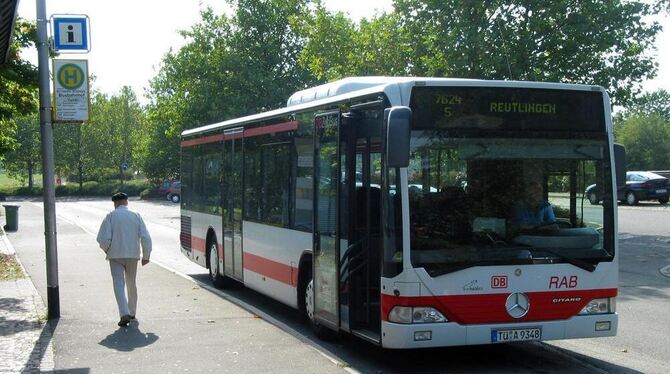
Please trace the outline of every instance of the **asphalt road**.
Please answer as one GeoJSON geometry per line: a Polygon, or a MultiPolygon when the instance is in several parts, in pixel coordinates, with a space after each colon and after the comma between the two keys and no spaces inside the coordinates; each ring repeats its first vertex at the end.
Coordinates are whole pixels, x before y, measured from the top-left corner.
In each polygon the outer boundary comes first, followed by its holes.
{"type": "MultiPolygon", "coordinates": [[[[154,241],[152,260],[177,276],[185,276],[199,282],[217,296],[220,303],[234,303],[262,316],[266,320],[361,372],[493,372],[548,373],[560,372],[583,373],[603,372],[624,373],[659,373],[670,372],[670,345],[666,344],[670,332],[670,280],[662,269],[670,265],[670,206],[661,206],[656,203],[642,203],[636,207],[621,206],[619,210],[620,252],[620,277],[617,307],[620,317],[618,336],[611,338],[587,339],[541,343],[527,343],[406,351],[393,351],[383,350],[354,338],[344,336],[333,342],[319,341],[305,325],[296,311],[241,286],[219,291],[209,287],[206,270],[185,259],[179,251],[179,206],[165,201],[131,201],[129,206],[143,215],[154,241]]],[[[89,245],[96,251],[95,234],[103,217],[112,207],[111,201],[99,199],[57,200],[58,221],[75,225],[90,235],[90,243],[76,243],[76,245],[89,245]]],[[[37,269],[30,273],[39,288],[45,280],[37,269]]],[[[75,244],[59,236],[59,249],[75,244]]],[[[41,201],[21,203],[41,206],[41,201]]],[[[42,247],[44,238],[34,238],[42,247]]]]}

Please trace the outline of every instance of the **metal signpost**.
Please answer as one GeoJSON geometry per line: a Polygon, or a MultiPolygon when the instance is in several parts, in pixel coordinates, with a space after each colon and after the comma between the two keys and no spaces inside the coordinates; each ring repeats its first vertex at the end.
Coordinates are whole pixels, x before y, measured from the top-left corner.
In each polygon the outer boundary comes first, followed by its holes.
{"type": "MultiPolygon", "coordinates": [[[[56,228],[54,170],[54,160],[52,114],[51,98],[49,86],[50,75],[49,68],[49,45],[47,32],[48,20],[46,16],[46,7],[45,0],[36,0],[37,38],[40,110],[41,145],[43,168],[43,190],[45,231],[48,319],[55,319],[60,317],[60,308],[58,282],[58,270],[56,228]]],[[[84,16],[65,17],[59,21],[56,17],[52,21],[54,40],[54,50],[63,53],[67,51],[76,52],[89,52],[89,38],[88,18],[84,16]]],[[[62,68],[62,81],[64,89],[74,92],[87,81],[88,69],[86,64],[85,70],[76,67],[62,68]]],[[[63,111],[64,115],[76,116],[80,114],[79,110],[69,109],[63,111]]],[[[86,82],[86,100],[88,103],[88,86],[86,82]]],[[[80,94],[63,95],[71,98],[80,94]]],[[[86,120],[88,113],[87,103],[86,120]]]]}

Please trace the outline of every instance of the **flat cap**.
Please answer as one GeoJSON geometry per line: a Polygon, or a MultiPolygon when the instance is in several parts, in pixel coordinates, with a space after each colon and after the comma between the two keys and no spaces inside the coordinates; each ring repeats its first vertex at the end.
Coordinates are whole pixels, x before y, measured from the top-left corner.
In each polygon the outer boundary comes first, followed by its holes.
{"type": "Polygon", "coordinates": [[[128,195],[126,193],[122,192],[117,192],[119,193],[115,193],[112,197],[112,201],[124,200],[128,199],[128,195]]]}

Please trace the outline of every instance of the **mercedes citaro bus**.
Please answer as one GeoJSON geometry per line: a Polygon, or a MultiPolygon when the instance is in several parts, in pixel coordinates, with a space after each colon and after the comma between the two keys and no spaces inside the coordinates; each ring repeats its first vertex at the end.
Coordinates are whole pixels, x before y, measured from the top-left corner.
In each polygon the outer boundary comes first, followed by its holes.
{"type": "Polygon", "coordinates": [[[294,93],[283,108],[184,131],[181,142],[181,250],[186,257],[208,269],[212,282],[219,287],[233,280],[303,312],[318,336],[344,331],[386,348],[412,348],[611,336],[617,332],[616,302],[618,273],[616,183],[623,179],[625,150],[613,143],[609,96],[598,86],[548,83],[429,78],[365,77],[345,79],[294,93]],[[591,184],[597,185],[604,201],[599,205],[590,205],[583,192],[591,184]],[[514,211],[520,204],[528,208],[523,223],[514,211]],[[531,184],[541,186],[532,200],[527,187],[531,184]]]}

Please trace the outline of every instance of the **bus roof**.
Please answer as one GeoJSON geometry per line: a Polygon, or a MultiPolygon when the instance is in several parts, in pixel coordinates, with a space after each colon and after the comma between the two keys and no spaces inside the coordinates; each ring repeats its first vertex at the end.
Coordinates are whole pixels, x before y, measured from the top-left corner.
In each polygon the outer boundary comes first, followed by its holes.
{"type": "Polygon", "coordinates": [[[288,99],[286,107],[208,125],[183,131],[182,137],[205,133],[228,127],[234,127],[265,118],[278,116],[357,97],[371,95],[377,93],[385,93],[393,105],[408,105],[409,99],[409,92],[413,86],[467,86],[490,87],[508,87],[574,90],[583,91],[600,91],[606,94],[605,89],[599,86],[576,84],[523,81],[480,80],[474,79],[448,78],[369,76],[367,77],[350,77],[296,92],[288,99]]]}

